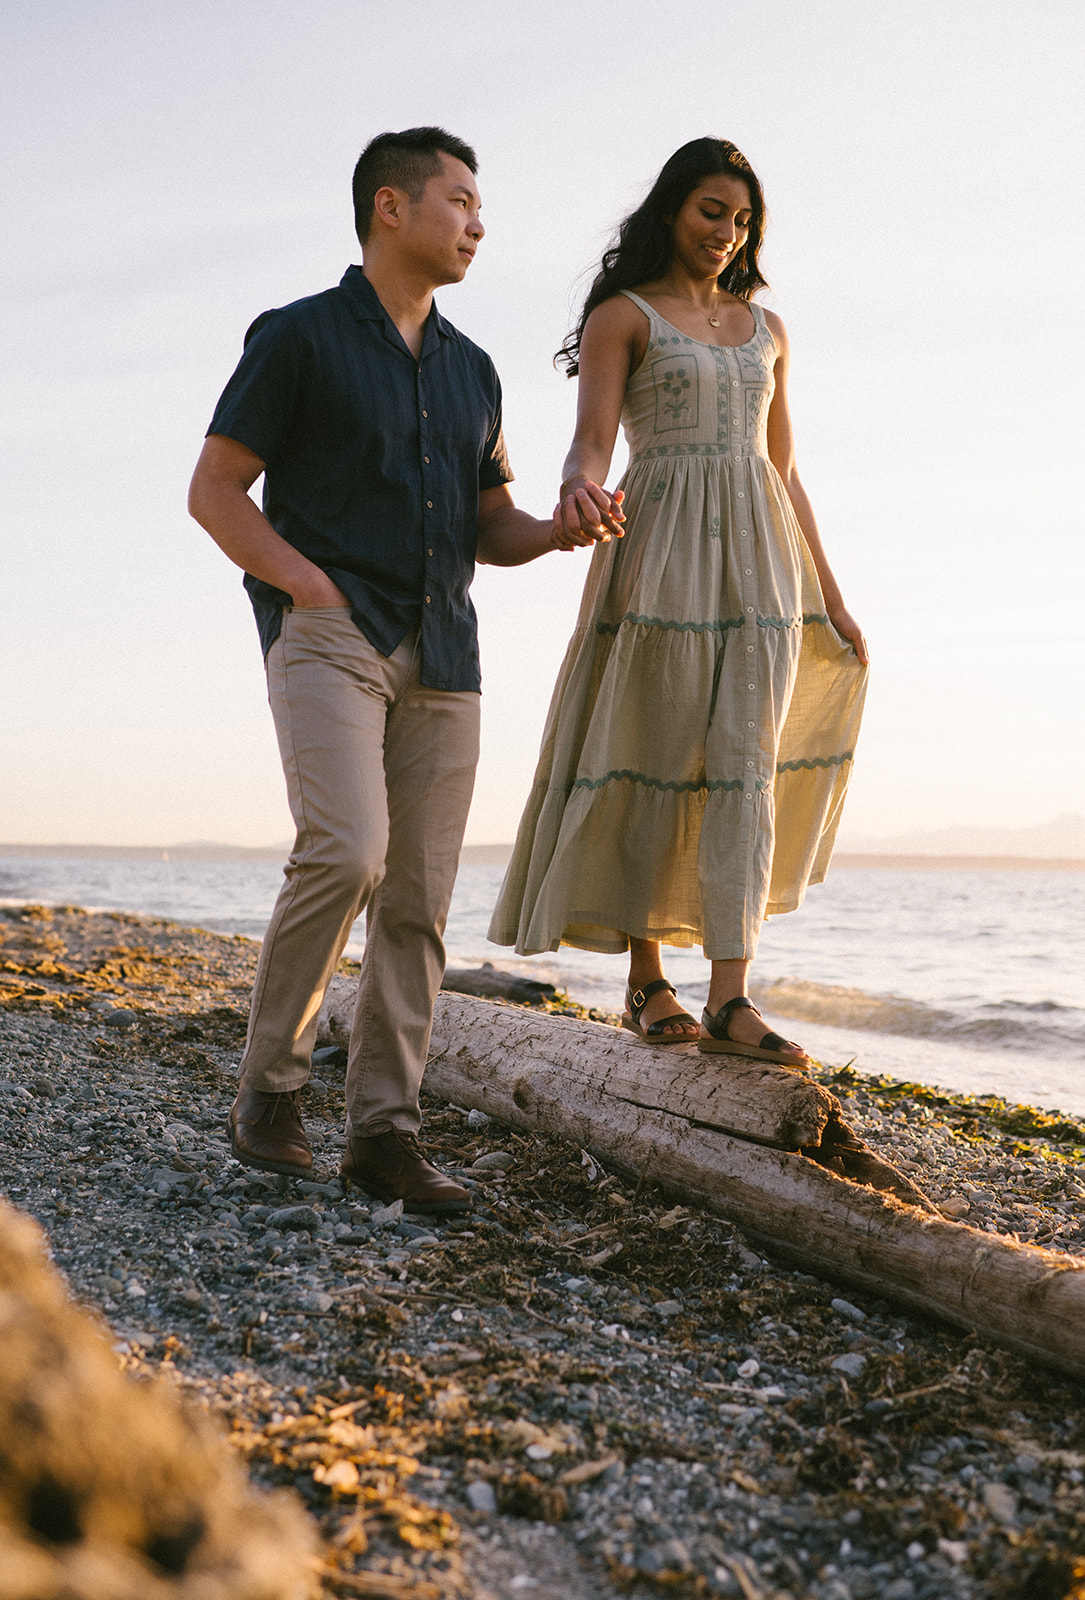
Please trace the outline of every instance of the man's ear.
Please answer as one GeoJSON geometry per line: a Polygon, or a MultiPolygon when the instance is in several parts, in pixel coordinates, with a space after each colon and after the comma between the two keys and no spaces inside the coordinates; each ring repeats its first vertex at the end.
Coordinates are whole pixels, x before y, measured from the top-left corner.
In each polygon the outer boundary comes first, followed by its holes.
{"type": "Polygon", "coordinates": [[[401,225],[406,195],[401,191],[391,186],[383,186],[374,193],[373,206],[375,215],[382,223],[391,228],[397,228],[401,225]]]}

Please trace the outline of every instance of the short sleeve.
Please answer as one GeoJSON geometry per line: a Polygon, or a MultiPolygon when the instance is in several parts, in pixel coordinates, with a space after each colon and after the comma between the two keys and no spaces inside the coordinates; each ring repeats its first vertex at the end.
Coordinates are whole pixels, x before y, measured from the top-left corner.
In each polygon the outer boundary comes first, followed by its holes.
{"type": "Polygon", "coordinates": [[[479,477],[479,491],[501,486],[514,480],[503,436],[501,384],[494,371],[493,376],[496,398],[494,423],[488,435],[480,458],[479,477]]]}
{"type": "Polygon", "coordinates": [[[301,340],[293,319],[279,311],[269,311],[257,318],[246,334],[243,356],[220,397],[207,433],[222,435],[245,445],[265,462],[273,461],[289,431],[297,402],[302,366],[301,340]]]}

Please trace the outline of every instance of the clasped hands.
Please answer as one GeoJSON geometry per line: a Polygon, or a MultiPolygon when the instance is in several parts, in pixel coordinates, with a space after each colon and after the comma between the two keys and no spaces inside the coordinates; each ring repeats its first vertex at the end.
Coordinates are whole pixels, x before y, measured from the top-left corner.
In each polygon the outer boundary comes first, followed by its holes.
{"type": "Polygon", "coordinates": [[[555,548],[566,550],[622,537],[624,529],[624,515],[620,509],[624,491],[609,492],[589,479],[578,476],[563,483],[560,498],[554,510],[552,530],[555,548]]]}

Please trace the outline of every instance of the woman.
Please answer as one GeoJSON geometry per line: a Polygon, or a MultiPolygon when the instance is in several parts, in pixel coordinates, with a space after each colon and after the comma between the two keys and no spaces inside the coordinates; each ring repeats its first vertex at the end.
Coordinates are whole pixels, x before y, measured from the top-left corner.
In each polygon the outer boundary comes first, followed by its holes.
{"type": "Polygon", "coordinates": [[[794,1065],[809,1059],[801,1047],[769,1031],[746,995],[762,918],[798,907],[808,884],[824,878],[842,808],[865,691],[867,646],[831,572],[795,463],[787,401],[788,341],[782,321],[749,300],[766,282],[757,265],[765,215],[761,188],[745,157],[728,141],[702,137],[678,149],[604,257],[577,327],[558,354],[579,378],[577,422],[555,518],[566,532],[589,527],[612,535],[594,551],[577,624],[554,692],[533,791],[489,931],[490,940],[530,954],[567,945],[631,954],[625,1025],[658,1046],[698,1041],[702,1050],[746,1054],[794,1065]],[[701,945],[712,966],[702,1028],[676,1004],[661,965],[660,944],[701,945]],[[631,450],[628,470],[614,494],[603,489],[620,420],[631,450]]]}

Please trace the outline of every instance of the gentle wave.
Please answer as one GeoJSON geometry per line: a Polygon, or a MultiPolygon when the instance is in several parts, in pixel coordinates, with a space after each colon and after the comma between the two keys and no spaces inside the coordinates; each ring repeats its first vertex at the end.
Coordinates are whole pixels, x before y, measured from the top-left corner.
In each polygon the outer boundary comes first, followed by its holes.
{"type": "Polygon", "coordinates": [[[752,986],[757,1001],[779,1015],[835,1027],[859,1028],[988,1048],[1066,1053],[1075,1049],[1085,1053],[1085,1011],[1051,1001],[1031,1002],[1004,1001],[961,1008],[953,1012],[902,997],[873,995],[859,989],[781,978],[752,986]]]}

